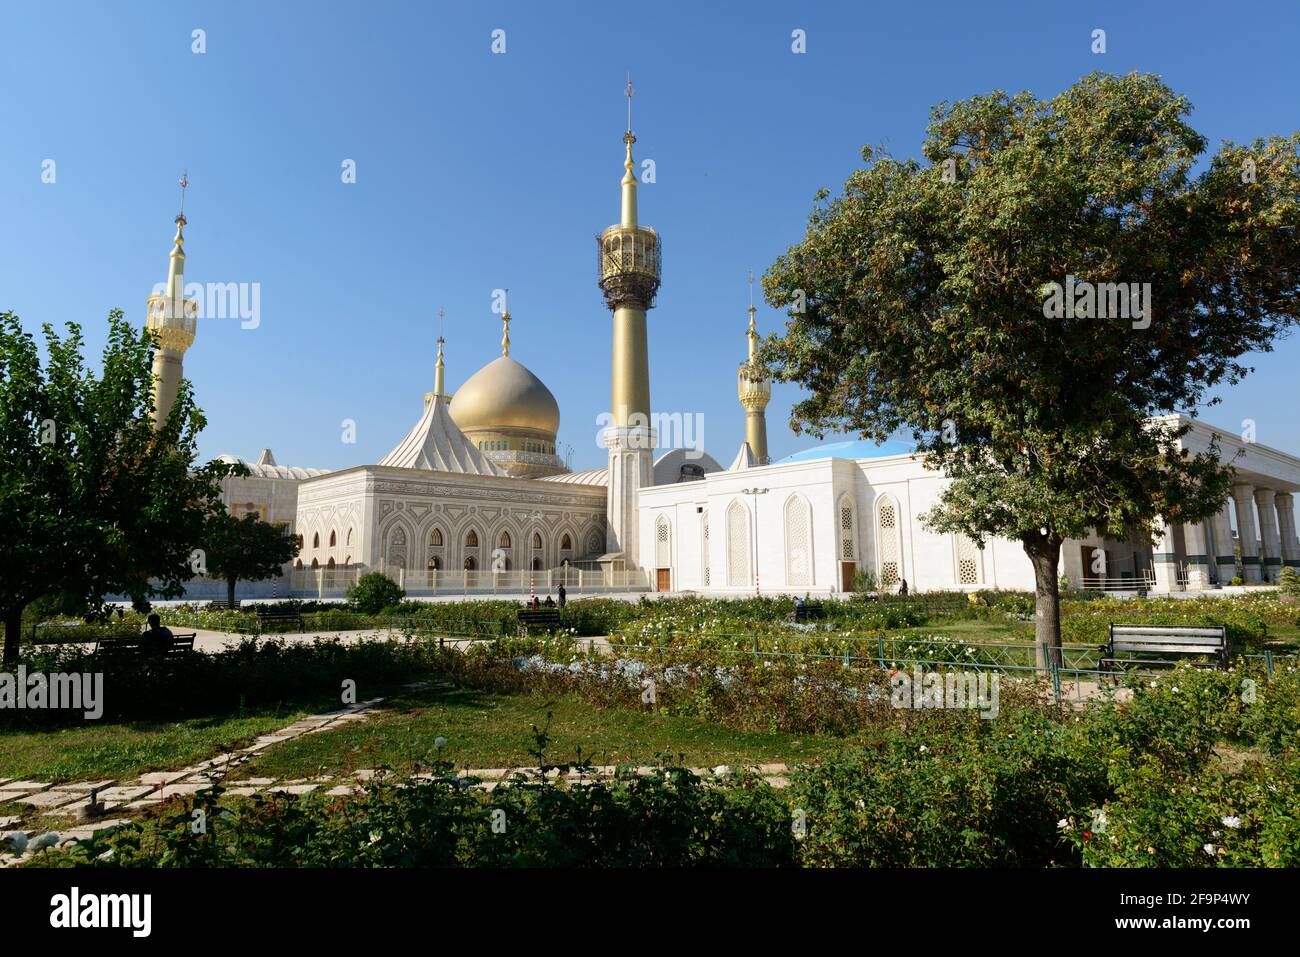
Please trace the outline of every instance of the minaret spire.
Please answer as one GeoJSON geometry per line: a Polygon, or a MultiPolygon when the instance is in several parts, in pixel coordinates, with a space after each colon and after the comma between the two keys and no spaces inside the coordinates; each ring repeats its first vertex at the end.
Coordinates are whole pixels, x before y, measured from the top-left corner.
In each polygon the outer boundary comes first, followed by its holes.
{"type": "Polygon", "coordinates": [[[183,296],[184,282],[184,264],[185,260],[183,228],[187,223],[183,212],[185,192],[188,185],[187,173],[183,172],[180,181],[180,209],[175,219],[176,231],[173,242],[173,248],[170,254],[166,294],[169,299],[179,300],[183,296]]]}
{"type": "Polygon", "coordinates": [[[621,182],[622,190],[622,200],[620,226],[635,227],[637,223],[637,195],[635,169],[632,147],[636,140],[632,127],[632,100],[634,91],[629,72],[626,89],[628,125],[623,141],[626,145],[625,172],[621,182]]]}
{"type": "Polygon", "coordinates": [[[738,373],[738,398],[746,413],[745,430],[747,442],[758,464],[768,464],[768,455],[765,410],[771,395],[771,384],[756,363],[759,338],[756,326],[755,309],[753,302],[753,275],[752,270],[749,274],[749,297],[747,338],[748,344],[748,360],[740,365],[738,373]]]}
{"type": "Polygon", "coordinates": [[[183,229],[187,222],[183,212],[185,190],[188,185],[187,175],[183,173],[180,180],[181,194],[180,210],[175,218],[176,230],[170,254],[165,292],[148,297],[146,327],[154,336],[156,343],[153,359],[153,417],[155,429],[162,429],[178,396],[183,370],[183,354],[192,344],[196,335],[197,301],[184,299],[184,272],[185,258],[183,229]]]}

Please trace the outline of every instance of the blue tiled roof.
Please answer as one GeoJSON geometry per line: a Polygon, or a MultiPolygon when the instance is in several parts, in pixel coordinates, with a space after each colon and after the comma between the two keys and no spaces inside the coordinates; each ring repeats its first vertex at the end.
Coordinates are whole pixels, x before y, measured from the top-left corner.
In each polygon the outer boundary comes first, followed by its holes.
{"type": "Polygon", "coordinates": [[[914,453],[915,449],[911,443],[897,440],[889,440],[879,444],[866,438],[818,445],[795,453],[778,460],[776,464],[791,462],[807,461],[831,457],[851,459],[873,458],[914,453]]]}

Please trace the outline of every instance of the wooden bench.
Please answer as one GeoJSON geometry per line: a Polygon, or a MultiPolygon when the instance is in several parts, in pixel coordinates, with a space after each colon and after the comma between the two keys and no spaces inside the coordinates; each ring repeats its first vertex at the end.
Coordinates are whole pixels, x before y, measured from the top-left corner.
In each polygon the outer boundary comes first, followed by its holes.
{"type": "Polygon", "coordinates": [[[236,599],[232,602],[226,599],[210,600],[206,606],[206,610],[239,610],[241,600],[236,599]]]}
{"type": "Polygon", "coordinates": [[[1120,665],[1170,666],[1177,662],[1167,657],[1155,658],[1150,657],[1136,658],[1129,655],[1196,656],[1212,656],[1211,661],[1190,661],[1194,666],[1227,669],[1228,663],[1227,626],[1180,626],[1110,624],[1108,643],[1100,648],[1099,670],[1111,670],[1120,665]]]}
{"type": "Polygon", "coordinates": [[[825,618],[825,613],[824,606],[819,603],[804,603],[804,605],[796,605],[790,619],[796,623],[802,623],[811,620],[825,618]]]}
{"type": "Polygon", "coordinates": [[[109,638],[98,641],[93,653],[97,656],[112,660],[135,658],[167,662],[177,659],[194,650],[196,633],[173,633],[171,643],[156,654],[150,654],[145,651],[142,635],[109,638]]]}
{"type": "MultiPolygon", "coordinates": [[[[259,633],[269,626],[276,626],[289,623],[295,624],[298,632],[305,631],[305,623],[301,613],[289,611],[274,611],[258,609],[256,615],[259,633]]],[[[276,631],[283,630],[278,628],[270,629],[276,631]]]]}
{"type": "Polygon", "coordinates": [[[535,609],[528,608],[518,611],[517,618],[519,634],[523,635],[533,628],[549,631],[553,631],[560,627],[561,617],[558,607],[544,607],[535,609]]]}

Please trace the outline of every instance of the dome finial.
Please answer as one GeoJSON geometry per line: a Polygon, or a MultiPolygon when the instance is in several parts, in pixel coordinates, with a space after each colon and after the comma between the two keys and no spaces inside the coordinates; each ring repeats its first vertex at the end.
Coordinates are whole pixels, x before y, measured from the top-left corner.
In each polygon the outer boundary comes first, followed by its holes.
{"type": "Polygon", "coordinates": [[[510,347],[509,328],[509,324],[512,318],[508,309],[508,288],[507,288],[503,299],[504,305],[502,318],[503,324],[503,334],[501,342],[503,356],[508,356],[510,347]]]}
{"type": "Polygon", "coordinates": [[[440,306],[439,312],[440,322],[437,355],[435,367],[435,380],[433,396],[439,397],[444,395],[444,368],[445,368],[443,347],[444,343],[443,330],[445,319],[445,308],[440,306]]]}

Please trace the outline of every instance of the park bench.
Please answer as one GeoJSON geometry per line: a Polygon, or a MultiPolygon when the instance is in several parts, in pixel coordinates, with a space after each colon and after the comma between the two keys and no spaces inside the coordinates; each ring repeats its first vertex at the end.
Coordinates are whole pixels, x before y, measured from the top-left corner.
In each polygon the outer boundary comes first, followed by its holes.
{"type": "Polygon", "coordinates": [[[279,631],[288,630],[277,626],[289,624],[296,625],[296,630],[300,632],[305,630],[305,625],[303,617],[300,612],[277,610],[267,610],[259,608],[256,612],[257,624],[259,633],[265,630],[279,631]]]}
{"type": "Polygon", "coordinates": [[[1171,656],[1212,656],[1210,661],[1189,661],[1193,666],[1227,668],[1228,662],[1227,629],[1225,625],[1207,626],[1174,626],[1110,624],[1108,644],[1101,646],[1098,666],[1100,670],[1112,670],[1123,665],[1170,666],[1176,662],[1171,656]],[[1144,655],[1148,657],[1129,657],[1133,655],[1144,655]]]}
{"type": "Polygon", "coordinates": [[[825,611],[823,606],[819,603],[804,603],[806,604],[796,606],[791,616],[791,620],[796,623],[801,623],[812,620],[825,618],[825,611]]]}
{"type": "Polygon", "coordinates": [[[236,599],[232,602],[226,599],[218,599],[207,602],[206,610],[239,610],[241,600],[236,599]]]}
{"type": "MultiPolygon", "coordinates": [[[[134,658],[150,658],[154,656],[146,656],[143,647],[143,635],[134,635],[101,639],[96,644],[94,655],[106,660],[120,660],[134,658]]],[[[173,633],[171,643],[157,655],[157,659],[166,662],[173,661],[194,650],[196,633],[173,633]]]]}
{"type": "Polygon", "coordinates": [[[558,607],[544,607],[537,609],[526,608],[518,611],[517,618],[519,634],[523,635],[535,627],[540,630],[553,631],[560,627],[561,617],[558,607]]]}

